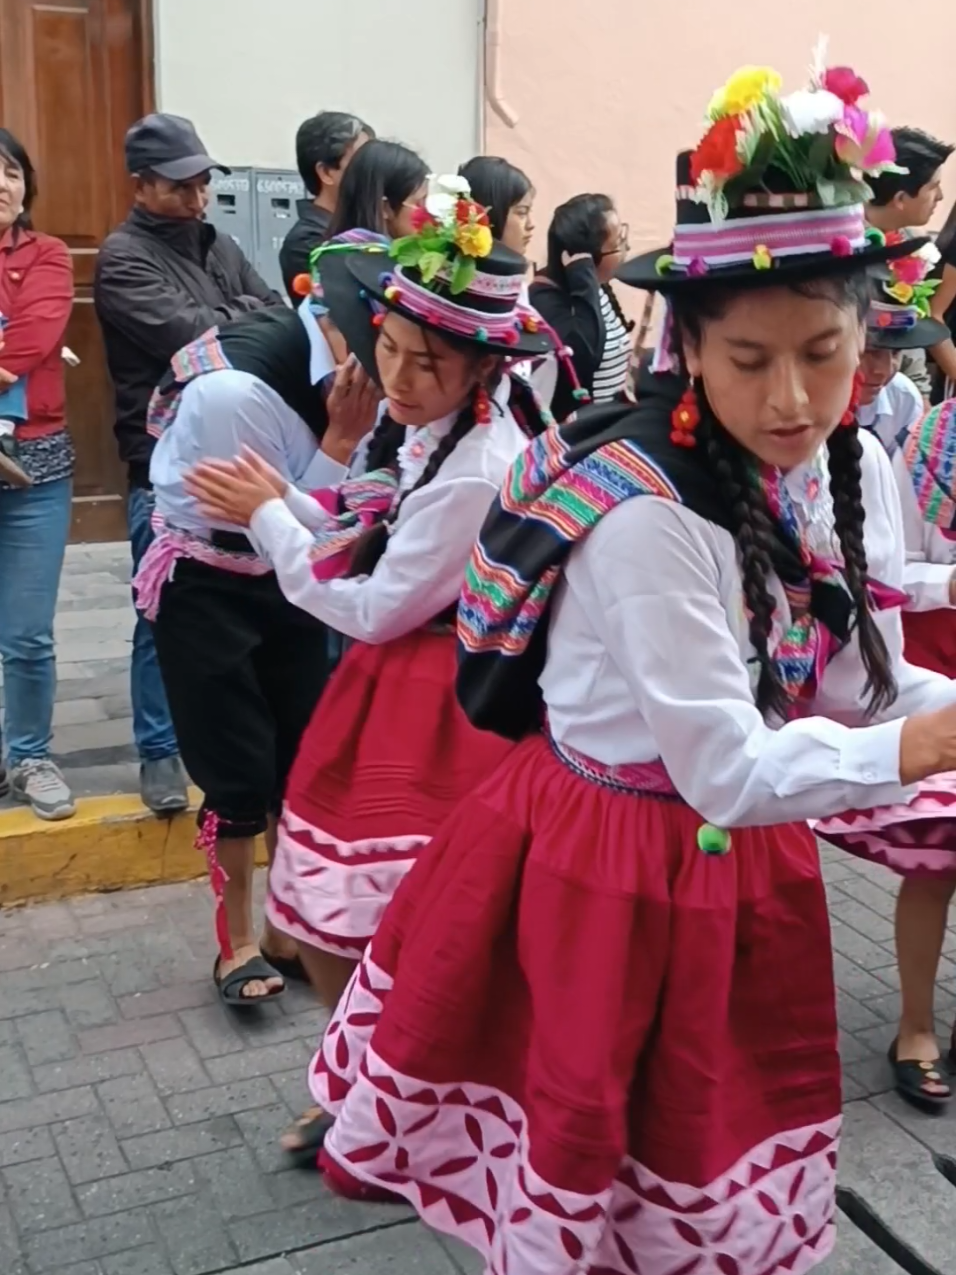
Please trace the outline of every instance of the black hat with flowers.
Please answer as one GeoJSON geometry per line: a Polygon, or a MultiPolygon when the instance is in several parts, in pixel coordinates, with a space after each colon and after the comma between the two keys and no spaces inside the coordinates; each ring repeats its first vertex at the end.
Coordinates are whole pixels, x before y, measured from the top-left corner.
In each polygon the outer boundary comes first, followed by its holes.
{"type": "MultiPolygon", "coordinates": [[[[930,301],[941,280],[929,276],[942,257],[938,249],[932,242],[924,242],[921,248],[872,271],[873,296],[867,318],[867,347],[900,351],[930,347],[948,339],[950,334],[945,324],[931,317],[930,301]]],[[[907,242],[906,237],[898,233],[887,237],[895,242],[907,242]]]]}
{"type": "Polygon", "coordinates": [[[665,294],[710,284],[758,285],[852,271],[908,254],[924,242],[894,243],[865,221],[864,206],[873,196],[866,179],[897,169],[892,138],[882,116],[859,105],[869,88],[850,68],[825,68],[821,48],[809,87],[783,95],[781,76],[769,67],[740,68],[713,97],[708,108],[709,128],[696,149],[677,156],[676,226],[670,246],[632,258],[619,269],[617,278],[628,285],[665,294]]]}

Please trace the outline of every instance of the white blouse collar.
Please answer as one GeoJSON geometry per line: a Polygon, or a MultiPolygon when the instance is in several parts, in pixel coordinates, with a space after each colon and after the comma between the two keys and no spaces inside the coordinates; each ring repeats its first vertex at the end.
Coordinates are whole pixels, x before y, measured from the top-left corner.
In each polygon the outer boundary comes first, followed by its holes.
{"type": "MultiPolygon", "coordinates": [[[[398,452],[399,479],[399,491],[406,492],[417,483],[435,450],[453,427],[458,415],[454,412],[426,426],[407,428],[405,439],[398,452]]],[[[492,395],[492,415],[500,417],[505,414],[510,396],[511,386],[508,376],[504,375],[492,395]]]]}
{"type": "Polygon", "coordinates": [[[813,458],[789,471],[783,479],[793,503],[794,512],[812,550],[831,556],[835,546],[835,523],[831,496],[829,490],[828,452],[825,443],[813,458]]]}

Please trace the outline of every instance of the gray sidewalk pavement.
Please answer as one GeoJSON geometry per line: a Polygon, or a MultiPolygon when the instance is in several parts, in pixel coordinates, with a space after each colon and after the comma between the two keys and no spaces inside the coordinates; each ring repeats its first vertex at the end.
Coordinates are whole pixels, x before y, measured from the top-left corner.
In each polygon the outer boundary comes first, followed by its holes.
{"type": "MultiPolygon", "coordinates": [[[[401,1207],[356,1205],[331,1196],[316,1175],[288,1168],[276,1143],[279,1132],[307,1103],[305,1074],[323,1019],[304,989],[253,1018],[232,1016],[217,1003],[211,980],[211,909],[205,884],[195,883],[100,896],[0,913],[0,1273],[13,1275],[475,1275],[481,1269],[470,1252],[438,1240],[401,1207]]],[[[893,1031],[897,986],[892,947],[893,878],[825,848],[834,933],[846,1082],[846,1133],[839,1169],[844,1201],[901,1258],[898,1265],[844,1216],[836,1253],[821,1269],[823,1275],[950,1275],[956,1267],[956,1111],[934,1119],[910,1111],[890,1092],[884,1053],[893,1031]]],[[[956,933],[950,933],[940,987],[940,1027],[947,1032],[956,1008],[956,933]]]]}

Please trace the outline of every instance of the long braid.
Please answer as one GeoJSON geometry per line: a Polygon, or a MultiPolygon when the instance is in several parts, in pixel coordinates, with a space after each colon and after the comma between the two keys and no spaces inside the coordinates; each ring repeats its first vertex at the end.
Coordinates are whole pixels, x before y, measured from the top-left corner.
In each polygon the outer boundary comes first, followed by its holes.
{"type": "Polygon", "coordinates": [[[603,284],[602,289],[608,300],[614,312],[628,334],[629,334],[636,328],[636,322],[626,316],[613,287],[609,284],[603,284]]]}
{"type": "Polygon", "coordinates": [[[696,435],[704,447],[722,499],[730,517],[731,529],[738,551],[744,596],[749,615],[749,633],[761,669],[755,702],[763,714],[771,711],[784,718],[789,712],[789,699],[769,647],[777,601],[767,585],[773,572],[770,548],[772,540],[772,525],[760,491],[751,482],[743,453],[719,425],[700,388],[697,393],[701,404],[701,421],[696,435]]]}
{"type": "Polygon", "coordinates": [[[833,502],[835,525],[844,563],[843,574],[855,606],[857,631],[862,659],[867,675],[866,692],[869,696],[868,711],[873,714],[895,701],[897,688],[885,642],[871,611],[867,588],[868,566],[863,532],[865,520],[861,480],[861,461],[863,453],[858,427],[841,427],[830,436],[828,444],[831,498],[833,502]]]}
{"type": "MultiPolygon", "coordinates": [[[[476,423],[474,400],[473,395],[455,421],[451,429],[434,450],[416,483],[402,495],[389,515],[377,523],[358,539],[353,551],[348,573],[350,577],[371,574],[387,546],[390,527],[397,518],[405,499],[413,493],[430,483],[461,440],[469,433],[476,423]]],[[[395,427],[400,429],[401,439],[405,437],[405,427],[395,427]]],[[[373,469],[370,443],[370,462],[368,468],[373,469]]]]}

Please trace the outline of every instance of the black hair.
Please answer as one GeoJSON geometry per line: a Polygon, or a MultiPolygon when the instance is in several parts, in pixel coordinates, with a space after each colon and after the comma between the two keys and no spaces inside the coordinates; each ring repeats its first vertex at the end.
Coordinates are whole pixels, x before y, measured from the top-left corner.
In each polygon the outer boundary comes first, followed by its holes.
{"type": "MultiPolygon", "coordinates": [[[[787,716],[792,706],[768,647],[776,605],[768,586],[774,539],[773,519],[761,489],[753,481],[752,458],[717,420],[701,386],[696,387],[701,416],[695,437],[705,453],[728,513],[740,561],[744,595],[750,616],[750,635],[761,668],[756,701],[761,711],[787,716]]],[[[837,427],[828,441],[830,484],[836,531],[843,559],[842,570],[854,607],[861,654],[867,676],[866,689],[871,714],[894,701],[897,689],[886,645],[872,614],[867,590],[868,570],[863,533],[865,518],[861,487],[861,446],[858,427],[837,427]]],[[[718,289],[708,287],[670,298],[676,328],[695,344],[699,344],[705,322],[720,318],[736,291],[732,288],[718,289]]],[[[870,305],[870,282],[864,270],[841,276],[796,282],[785,285],[800,296],[828,298],[842,308],[853,308],[862,320],[870,305]]]]}
{"type": "Polygon", "coordinates": [[[15,220],[14,225],[24,229],[32,229],[31,209],[38,193],[38,189],[36,173],[27,151],[17,137],[5,128],[0,127],[0,157],[12,162],[19,167],[23,175],[25,188],[23,204],[23,210],[15,220]]]}
{"type": "Polygon", "coordinates": [[[340,185],[337,206],[327,233],[330,239],[348,230],[362,229],[385,234],[383,201],[395,212],[428,180],[428,167],[417,153],[405,146],[395,142],[372,140],[364,145],[352,159],[340,185]]]}
{"type": "MultiPolygon", "coordinates": [[[[403,494],[389,515],[362,535],[354,547],[349,569],[349,576],[370,575],[385,551],[388,542],[389,528],[395,521],[406,498],[432,481],[443,464],[476,424],[474,392],[459,414],[452,428],[435,449],[416,483],[403,494]]],[[[406,427],[397,424],[386,414],[382,418],[369,440],[365,464],[366,472],[397,466],[399,450],[406,438],[406,427]]],[[[512,376],[509,402],[516,421],[529,438],[541,433],[548,425],[548,417],[530,386],[519,377],[512,376]]],[[[442,332],[440,339],[452,348],[466,353],[477,361],[483,358],[480,349],[472,342],[442,332]]],[[[431,341],[438,335],[423,328],[427,348],[437,378],[431,341]]],[[[496,389],[502,374],[501,369],[485,388],[490,394],[496,389]]]]}
{"type": "Polygon", "coordinates": [[[897,164],[908,171],[904,173],[887,172],[867,179],[873,191],[873,205],[878,206],[887,206],[899,192],[912,197],[916,196],[923,187],[928,184],[954,151],[954,146],[938,139],[919,129],[908,127],[899,127],[892,130],[897,164]]]}
{"type": "Polygon", "coordinates": [[[501,241],[510,211],[529,195],[533,184],[524,172],[503,158],[488,156],[476,156],[459,168],[459,175],[468,181],[473,200],[488,210],[490,226],[494,238],[501,241]]]}
{"type": "Polygon", "coordinates": [[[295,141],[297,166],[307,191],[314,196],[320,194],[320,183],[316,169],[320,165],[332,168],[338,167],[345,155],[361,135],[374,139],[375,131],[360,118],[352,114],[334,111],[323,111],[303,122],[297,131],[295,141]]]}
{"type": "Polygon", "coordinates": [[[941,253],[945,254],[956,237],[956,203],[955,201],[943,225],[936,238],[936,244],[941,253]]]}
{"type": "Polygon", "coordinates": [[[602,251],[607,232],[607,217],[615,211],[615,205],[609,196],[602,194],[581,194],[570,199],[555,209],[548,231],[546,276],[564,290],[568,286],[562,257],[565,252],[571,255],[588,253],[597,261],[602,251]]]}

